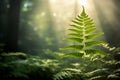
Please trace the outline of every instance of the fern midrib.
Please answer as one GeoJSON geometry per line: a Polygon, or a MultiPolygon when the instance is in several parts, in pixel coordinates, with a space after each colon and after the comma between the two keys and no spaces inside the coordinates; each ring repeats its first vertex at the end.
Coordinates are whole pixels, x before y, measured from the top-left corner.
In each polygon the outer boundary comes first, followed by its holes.
{"type": "Polygon", "coordinates": [[[85,17],[83,15],[83,43],[82,41],[83,47],[82,51],[85,57],[86,55],[85,49],[86,47],[85,40],[86,42],[85,34],[86,36],[85,29],[85,17]]]}

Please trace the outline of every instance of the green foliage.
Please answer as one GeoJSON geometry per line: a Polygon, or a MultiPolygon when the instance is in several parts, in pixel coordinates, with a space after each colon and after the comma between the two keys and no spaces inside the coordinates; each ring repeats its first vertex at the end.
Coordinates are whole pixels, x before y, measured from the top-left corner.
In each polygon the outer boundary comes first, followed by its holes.
{"type": "Polygon", "coordinates": [[[104,46],[108,51],[110,55],[105,57],[106,58],[101,59],[101,61],[104,66],[100,69],[94,70],[87,73],[86,73],[88,76],[88,80],[119,80],[120,78],[120,58],[119,60],[120,54],[120,49],[119,48],[111,47],[108,45],[104,45],[104,46]]]}
{"type": "Polygon", "coordinates": [[[55,75],[54,76],[54,80],[61,80],[67,78],[71,78],[71,76],[72,76],[70,72],[66,71],[61,71],[63,72],[60,72],[55,75]]]}
{"type": "Polygon", "coordinates": [[[98,67],[96,66],[98,62],[89,62],[89,59],[84,60],[80,59],[82,60],[75,58],[73,61],[73,58],[69,58],[61,60],[58,60],[54,58],[52,59],[45,59],[41,58],[38,56],[33,56],[22,53],[7,53],[9,54],[4,53],[0,55],[0,75],[3,77],[0,77],[6,80],[12,79],[13,80],[44,80],[82,80],[86,79],[87,76],[84,74],[88,71],[95,70],[93,69],[98,67]],[[89,67],[86,66],[89,65],[89,67]],[[86,69],[89,68],[89,70],[86,69]]]}
{"type": "Polygon", "coordinates": [[[110,80],[119,80],[120,78],[120,48],[112,47],[111,47],[108,45],[104,45],[104,46],[108,51],[110,54],[110,56],[107,56],[105,60],[103,61],[105,64],[105,66],[103,67],[108,68],[109,72],[110,71],[108,75],[107,74],[107,79],[110,80]]]}
{"type": "Polygon", "coordinates": [[[95,33],[96,29],[96,28],[92,19],[88,17],[88,16],[85,12],[84,7],[83,10],[80,16],[79,16],[72,21],[73,23],[72,28],[68,30],[72,31],[70,32],[72,33],[68,34],[69,36],[68,40],[72,41],[75,44],[69,46],[63,49],[65,49],[72,50],[71,54],[70,52],[64,55],[64,53],[54,52],[50,49],[44,49],[40,56],[33,56],[26,54],[18,52],[16,53],[6,53],[0,54],[0,80],[118,80],[120,79],[119,75],[120,77],[120,48],[116,48],[114,47],[112,48],[108,46],[105,42],[97,40],[94,39],[98,37],[103,33],[95,33]],[[97,46],[97,45],[101,45],[104,44],[104,48],[106,48],[109,55],[107,55],[103,52],[93,48],[97,46]],[[74,58],[71,56],[78,57],[86,57],[84,58],[74,58]],[[61,59],[61,56],[68,56],[70,57],[66,57],[61,59]],[[104,56],[105,55],[107,56],[103,57],[101,57],[99,56],[104,56]]]}
{"type": "Polygon", "coordinates": [[[92,54],[92,55],[96,54],[94,55],[99,55],[103,56],[107,54],[99,50],[94,49],[93,47],[104,44],[106,44],[105,42],[96,40],[94,39],[96,38],[103,34],[102,32],[97,33],[97,31],[95,34],[96,28],[92,19],[88,17],[88,16],[85,12],[84,8],[83,6],[83,10],[81,14],[82,15],[77,16],[77,18],[76,18],[71,22],[73,22],[72,26],[71,24],[72,28],[68,30],[72,31],[71,32],[71,33],[67,35],[70,36],[66,39],[72,41],[74,44],[68,46],[63,49],[73,50],[75,50],[70,53],[69,53],[65,55],[70,55],[80,57],[85,57],[92,54]]]}
{"type": "Polygon", "coordinates": [[[60,71],[60,72],[55,75],[54,76],[54,80],[79,80],[77,79],[82,80],[84,79],[84,75],[81,71],[80,69],[70,68],[64,68],[64,69],[60,71]]]}
{"type": "MultiPolygon", "coordinates": [[[[33,56],[22,53],[12,53],[8,54],[4,53],[0,55],[0,73],[1,79],[8,80],[10,79],[15,80],[51,80],[119,80],[120,72],[120,67],[119,69],[120,62],[119,60],[114,57],[116,57],[114,53],[114,56],[113,53],[110,53],[111,55],[105,57],[101,59],[102,58],[95,59],[91,61],[91,57],[84,58],[74,58],[68,57],[61,60],[59,59],[60,60],[55,59],[54,55],[52,60],[52,56],[51,59],[45,59],[41,58],[38,56],[33,56]]],[[[119,52],[115,54],[118,56],[119,54],[119,52]]],[[[52,54],[51,51],[49,55],[52,54]]],[[[47,53],[50,51],[46,52],[47,53]]],[[[57,56],[58,58],[58,55],[57,56]]]]}
{"type": "Polygon", "coordinates": [[[91,80],[99,80],[106,79],[106,75],[110,72],[105,68],[101,68],[103,69],[98,69],[85,73],[86,74],[88,79],[91,80]]]}
{"type": "Polygon", "coordinates": [[[57,60],[45,59],[41,59],[41,58],[37,56],[33,56],[27,55],[23,53],[11,53],[9,54],[4,54],[0,55],[0,77],[1,75],[0,79],[5,80],[11,80],[9,79],[14,80],[42,80],[40,79],[45,80],[52,80],[53,76],[56,72],[56,70],[60,70],[58,69],[60,64],[59,63],[57,60]],[[25,59],[21,58],[21,55],[22,56],[27,56],[27,58],[23,58],[25,59]],[[18,57],[19,55],[20,57],[18,57]]]}
{"type": "MultiPolygon", "coordinates": [[[[72,65],[68,65],[69,68],[64,67],[64,68],[55,75],[54,76],[55,78],[53,79],[58,80],[116,80],[120,79],[120,73],[119,69],[120,63],[119,58],[120,56],[118,54],[120,53],[120,49],[118,48],[112,47],[114,48],[109,47],[107,43],[102,41],[96,40],[94,39],[96,38],[103,34],[103,33],[99,32],[101,33],[94,32],[96,31],[96,28],[92,19],[88,17],[88,16],[85,12],[84,8],[83,7],[83,11],[80,16],[79,16],[72,21],[73,23],[72,28],[68,30],[72,31],[71,32],[71,33],[67,35],[70,36],[66,39],[73,42],[73,44],[68,46],[62,49],[66,49],[71,50],[66,54],[62,56],[66,56],[83,57],[87,57],[85,58],[79,58],[80,62],[73,59],[74,60],[79,63],[76,64],[78,65],[74,64],[74,67],[72,65]],[[107,47],[106,48],[110,51],[108,51],[109,55],[108,54],[100,50],[95,49],[93,48],[99,45],[103,45],[107,47]],[[100,56],[105,56],[101,58],[100,56]],[[73,52],[70,52],[71,51],[73,52]]],[[[73,64],[74,63],[68,62],[71,64],[73,64]]]]}

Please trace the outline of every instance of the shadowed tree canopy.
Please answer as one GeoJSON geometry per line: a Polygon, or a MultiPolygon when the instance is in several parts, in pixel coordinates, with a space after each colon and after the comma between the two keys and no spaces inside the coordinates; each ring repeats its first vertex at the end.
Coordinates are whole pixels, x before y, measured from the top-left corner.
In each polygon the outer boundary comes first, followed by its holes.
{"type": "Polygon", "coordinates": [[[20,16],[20,8],[22,0],[11,0],[7,1],[10,3],[7,5],[9,7],[8,12],[8,18],[7,25],[8,23],[7,28],[6,40],[5,45],[5,52],[17,52],[17,48],[18,38],[19,22],[20,16]]]}
{"type": "Polygon", "coordinates": [[[4,40],[5,34],[6,30],[5,32],[6,28],[6,24],[7,18],[6,19],[7,11],[7,0],[0,0],[0,52],[3,51],[2,47],[3,49],[5,38],[4,40]]]}
{"type": "MultiPolygon", "coordinates": [[[[105,34],[107,42],[111,45],[117,47],[119,47],[120,45],[120,23],[119,25],[120,17],[120,13],[119,9],[120,5],[120,0],[114,0],[113,4],[115,4],[115,8],[111,9],[112,10],[114,11],[112,12],[114,17],[115,17],[115,20],[110,23],[106,18],[106,15],[107,17],[108,18],[112,20],[112,16],[107,15],[104,14],[105,11],[104,10],[100,5],[98,1],[96,0],[94,0],[94,4],[96,9],[97,9],[98,17],[100,21],[101,26],[105,34]]],[[[107,7],[109,8],[108,5],[107,7]]],[[[108,11],[109,13],[109,10],[108,11]]]]}

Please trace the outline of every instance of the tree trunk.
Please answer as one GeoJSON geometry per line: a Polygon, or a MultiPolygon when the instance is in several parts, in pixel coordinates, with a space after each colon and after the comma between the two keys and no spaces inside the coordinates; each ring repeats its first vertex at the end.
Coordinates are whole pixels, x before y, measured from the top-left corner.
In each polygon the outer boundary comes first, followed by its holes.
{"type": "Polygon", "coordinates": [[[5,52],[17,52],[18,38],[19,23],[20,17],[20,7],[22,0],[9,0],[9,4],[8,17],[8,24],[7,28],[8,26],[7,30],[6,41],[5,46],[6,44],[5,48],[5,52]]]}
{"type": "Polygon", "coordinates": [[[6,26],[7,18],[6,20],[7,10],[7,5],[6,7],[7,3],[7,0],[0,0],[0,54],[3,50],[4,47],[4,43],[5,39],[4,41],[5,33],[6,26]]]}

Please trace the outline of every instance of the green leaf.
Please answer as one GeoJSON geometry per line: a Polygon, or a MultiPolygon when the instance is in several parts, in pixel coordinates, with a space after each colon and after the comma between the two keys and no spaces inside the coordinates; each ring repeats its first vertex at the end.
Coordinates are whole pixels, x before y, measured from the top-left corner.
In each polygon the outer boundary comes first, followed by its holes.
{"type": "Polygon", "coordinates": [[[82,20],[84,19],[84,17],[80,15],[78,15],[78,18],[82,20]]]}
{"type": "Polygon", "coordinates": [[[78,21],[80,22],[84,22],[82,21],[84,20],[78,17],[74,19],[78,21]]]}
{"type": "Polygon", "coordinates": [[[97,28],[92,28],[90,29],[85,31],[86,34],[89,34],[95,31],[96,29],[97,28]]]}
{"type": "Polygon", "coordinates": [[[90,23],[91,20],[92,19],[87,16],[84,16],[84,23],[89,21],[90,23]]]}
{"type": "Polygon", "coordinates": [[[105,53],[105,52],[98,50],[93,49],[89,49],[84,51],[88,54],[89,54],[101,55],[103,57],[108,54],[105,53]]]}
{"type": "Polygon", "coordinates": [[[77,29],[81,29],[80,30],[84,28],[82,26],[73,24],[74,25],[69,25],[72,26],[77,29]]]}
{"type": "Polygon", "coordinates": [[[72,28],[74,29],[67,29],[74,32],[79,33],[83,32],[84,31],[76,29],[72,28]]]}
{"type": "Polygon", "coordinates": [[[90,22],[94,24],[93,19],[87,18],[85,19],[85,23],[89,23],[90,22]]]}
{"type": "Polygon", "coordinates": [[[82,39],[83,34],[71,33],[67,35],[69,35],[75,37],[81,38],[82,39]]]}
{"type": "Polygon", "coordinates": [[[75,24],[79,25],[83,25],[83,23],[75,20],[71,21],[75,24]]]}
{"type": "Polygon", "coordinates": [[[90,26],[95,24],[92,22],[87,22],[86,21],[85,26],[89,26],[88,25],[90,26]]]}
{"type": "Polygon", "coordinates": [[[86,26],[85,29],[86,31],[90,31],[92,28],[92,30],[96,30],[96,27],[94,26],[86,26]]]}
{"type": "Polygon", "coordinates": [[[80,50],[84,47],[81,45],[70,45],[64,48],[65,49],[72,49],[76,50],[80,50]]]}
{"type": "Polygon", "coordinates": [[[68,53],[64,54],[64,58],[65,57],[69,56],[76,57],[78,58],[83,56],[83,53],[75,52],[71,53],[68,53]]]}
{"type": "Polygon", "coordinates": [[[104,44],[106,43],[102,41],[90,41],[85,43],[86,45],[86,47],[90,47],[99,45],[104,44]]]}
{"type": "Polygon", "coordinates": [[[84,37],[87,39],[87,40],[96,38],[97,37],[98,37],[104,33],[93,33],[95,34],[90,34],[84,37]]]}
{"type": "Polygon", "coordinates": [[[73,38],[66,38],[66,39],[71,41],[76,42],[82,43],[83,39],[77,38],[71,37],[73,38]]]}

